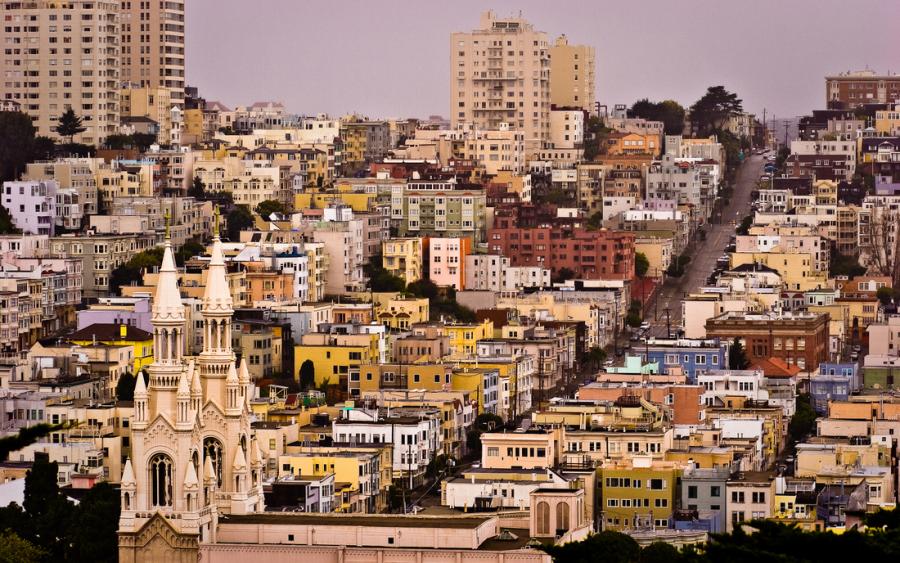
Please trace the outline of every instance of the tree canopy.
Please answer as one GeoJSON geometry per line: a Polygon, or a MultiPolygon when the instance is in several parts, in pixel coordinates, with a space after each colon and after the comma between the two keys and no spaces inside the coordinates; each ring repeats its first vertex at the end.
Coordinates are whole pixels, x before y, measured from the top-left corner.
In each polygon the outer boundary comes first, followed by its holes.
{"type": "Polygon", "coordinates": [[[17,179],[24,170],[26,164],[32,160],[35,155],[35,128],[29,116],[20,112],[0,112],[0,182],[17,179]]]}
{"type": "Polygon", "coordinates": [[[728,92],[722,85],[709,87],[706,93],[690,107],[690,119],[694,136],[703,137],[720,132],[729,118],[743,111],[742,102],[735,93],[728,92]]]}
{"type": "Polygon", "coordinates": [[[268,219],[272,213],[282,214],[286,213],[287,210],[284,204],[275,200],[265,200],[258,204],[255,211],[264,219],[268,219]]]}
{"type": "Polygon", "coordinates": [[[643,277],[647,274],[650,265],[647,257],[644,253],[638,252],[634,254],[635,262],[635,273],[637,277],[643,277]]]}
{"type": "Polygon", "coordinates": [[[226,218],[227,227],[226,232],[227,236],[230,241],[238,241],[240,238],[240,232],[244,230],[249,229],[254,225],[253,215],[247,207],[242,205],[237,205],[229,212],[226,218]]]}
{"type": "Polygon", "coordinates": [[[746,369],[749,365],[745,350],[741,341],[737,338],[735,338],[732,343],[729,349],[728,361],[729,365],[729,369],[736,370],[746,369]]]}
{"type": "Polygon", "coordinates": [[[58,122],[54,129],[61,137],[67,137],[69,140],[69,145],[73,143],[74,136],[86,131],[82,118],[75,114],[74,110],[70,107],[59,117],[58,122]]]}
{"type": "Polygon", "coordinates": [[[652,102],[645,98],[635,102],[628,111],[629,116],[638,118],[642,118],[651,121],[661,121],[664,125],[664,135],[681,135],[683,131],[684,127],[685,110],[683,106],[674,100],[666,100],[658,102],[652,102]]]}
{"type": "Polygon", "coordinates": [[[111,293],[116,294],[122,286],[131,285],[142,281],[144,272],[161,266],[164,249],[163,247],[155,247],[141,252],[132,257],[128,262],[114,269],[111,273],[109,282],[111,293]]]}

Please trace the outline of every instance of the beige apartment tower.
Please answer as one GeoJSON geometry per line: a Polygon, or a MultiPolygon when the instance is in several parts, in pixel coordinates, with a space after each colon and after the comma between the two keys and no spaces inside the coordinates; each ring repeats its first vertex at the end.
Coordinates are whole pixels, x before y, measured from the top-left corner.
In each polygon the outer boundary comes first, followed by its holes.
{"type": "Polygon", "coordinates": [[[579,108],[589,112],[595,112],[595,51],[593,47],[585,45],[570,45],[566,36],[562,34],[550,49],[550,90],[551,104],[558,108],[579,108]]]}
{"type": "Polygon", "coordinates": [[[0,63],[0,98],[20,102],[22,111],[31,116],[39,135],[57,137],[55,130],[59,117],[70,107],[82,120],[86,130],[74,138],[77,143],[98,144],[118,130],[119,118],[118,99],[120,51],[119,2],[96,0],[31,0],[18,2],[6,1],[1,3],[3,19],[0,37],[4,50],[0,63]]]}
{"type": "Polygon", "coordinates": [[[526,141],[539,141],[541,145],[549,143],[550,81],[550,58],[547,34],[534,30],[532,25],[520,17],[498,18],[493,12],[489,11],[482,14],[479,28],[470,32],[451,33],[451,123],[454,128],[465,123],[472,123],[476,128],[498,129],[502,123],[523,131],[526,141]]]}
{"type": "Polygon", "coordinates": [[[184,100],[185,76],[185,0],[121,0],[122,47],[121,54],[122,82],[131,86],[156,88],[163,87],[168,89],[173,103],[179,104],[184,100]]]}

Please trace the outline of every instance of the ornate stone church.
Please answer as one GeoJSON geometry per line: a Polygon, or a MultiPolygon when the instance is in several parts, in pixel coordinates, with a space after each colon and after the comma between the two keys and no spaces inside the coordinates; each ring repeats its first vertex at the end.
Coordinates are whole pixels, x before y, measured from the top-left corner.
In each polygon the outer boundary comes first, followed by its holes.
{"type": "Polygon", "coordinates": [[[124,468],[121,483],[121,516],[119,526],[119,561],[132,562],[166,561],[170,562],[197,561],[199,544],[215,542],[219,516],[248,514],[265,510],[262,483],[263,459],[251,427],[249,400],[251,381],[244,361],[238,368],[230,345],[233,309],[221,242],[216,232],[202,304],[203,351],[196,358],[184,358],[186,322],[171,245],[167,239],[152,310],[154,362],[149,369],[149,385],[137,376],[132,424],[131,455],[124,468]]]}

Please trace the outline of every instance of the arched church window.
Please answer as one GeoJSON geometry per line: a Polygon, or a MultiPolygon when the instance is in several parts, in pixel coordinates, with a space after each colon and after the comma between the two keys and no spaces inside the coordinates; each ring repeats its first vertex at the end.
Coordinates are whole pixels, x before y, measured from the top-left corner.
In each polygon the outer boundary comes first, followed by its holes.
{"type": "Polygon", "coordinates": [[[223,470],[223,448],[221,442],[215,438],[211,437],[205,438],[203,443],[204,447],[204,456],[210,458],[215,472],[218,488],[222,488],[223,470]]]}
{"type": "Polygon", "coordinates": [[[172,506],[173,492],[173,463],[170,457],[162,453],[158,453],[151,457],[149,465],[150,471],[151,495],[151,505],[157,507],[163,507],[172,506]]]}

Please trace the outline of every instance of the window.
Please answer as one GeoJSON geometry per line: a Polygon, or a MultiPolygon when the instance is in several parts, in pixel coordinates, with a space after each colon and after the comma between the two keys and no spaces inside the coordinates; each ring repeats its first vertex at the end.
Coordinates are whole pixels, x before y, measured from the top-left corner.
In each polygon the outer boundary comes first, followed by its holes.
{"type": "Polygon", "coordinates": [[[731,502],[738,503],[744,503],[745,501],[745,496],[743,491],[732,491],[731,500],[731,502]]]}
{"type": "Polygon", "coordinates": [[[150,470],[151,492],[151,504],[155,507],[167,507],[173,505],[173,464],[171,458],[164,454],[160,453],[154,455],[150,460],[149,466],[150,470]]]}
{"type": "Polygon", "coordinates": [[[649,479],[649,488],[652,490],[661,490],[665,489],[665,481],[662,479],[649,479]]]}
{"type": "Polygon", "coordinates": [[[689,485],[688,488],[688,498],[695,499],[697,498],[697,486],[693,485],[689,485]]]}
{"type": "Polygon", "coordinates": [[[536,511],[537,527],[537,534],[549,535],[550,531],[550,514],[549,503],[542,501],[538,503],[536,511]]]}
{"type": "Polygon", "coordinates": [[[753,492],[752,495],[752,502],[758,504],[765,503],[766,501],[766,493],[764,492],[753,492]]]}
{"type": "Polygon", "coordinates": [[[721,495],[721,487],[719,486],[711,486],[710,489],[710,496],[713,497],[720,497],[721,495]]]}

